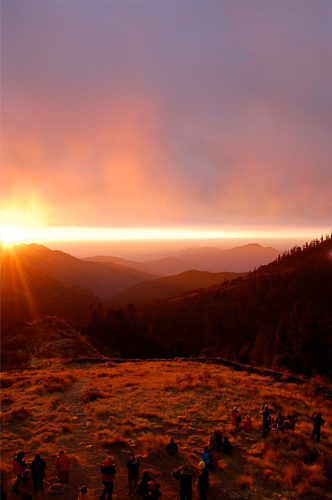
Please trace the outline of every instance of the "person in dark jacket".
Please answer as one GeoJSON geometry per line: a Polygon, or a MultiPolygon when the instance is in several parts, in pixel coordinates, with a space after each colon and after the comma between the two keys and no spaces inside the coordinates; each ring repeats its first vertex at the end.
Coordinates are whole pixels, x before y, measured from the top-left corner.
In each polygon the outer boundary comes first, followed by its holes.
{"type": "Polygon", "coordinates": [[[228,439],[227,437],[224,437],[223,443],[222,447],[223,453],[228,454],[230,454],[232,450],[233,446],[232,445],[228,439]]]}
{"type": "Polygon", "coordinates": [[[134,490],[136,490],[137,486],[139,472],[140,462],[138,458],[134,455],[132,455],[128,461],[127,463],[128,475],[128,491],[127,495],[131,494],[133,491],[133,483],[134,485],[134,490]]]}
{"type": "Polygon", "coordinates": [[[189,470],[187,465],[182,465],[175,473],[174,471],[173,475],[179,482],[180,490],[180,500],[192,500],[192,474],[189,470]]]}
{"type": "Polygon", "coordinates": [[[275,417],[274,422],[276,425],[276,435],[280,430],[283,434],[284,431],[285,425],[285,419],[279,410],[277,413],[276,419],[275,417]]]}
{"type": "Polygon", "coordinates": [[[263,437],[270,431],[271,427],[271,418],[270,411],[268,407],[268,405],[263,405],[262,408],[261,412],[260,412],[262,416],[263,432],[263,437]]]}
{"type": "Polygon", "coordinates": [[[142,478],[138,484],[138,485],[135,491],[135,494],[138,494],[144,500],[146,499],[149,492],[148,484],[151,480],[151,478],[149,475],[149,470],[145,468],[142,472],[142,478]]]}
{"type": "Polygon", "coordinates": [[[222,435],[219,430],[214,430],[214,434],[216,442],[216,449],[219,450],[222,446],[222,439],[223,441],[222,435]]]}
{"type": "Polygon", "coordinates": [[[178,451],[178,447],[176,443],[174,441],[174,437],[170,438],[170,442],[166,445],[166,452],[169,456],[173,456],[178,451]]]}
{"type": "Polygon", "coordinates": [[[149,490],[148,494],[146,498],[150,500],[157,500],[160,496],[161,498],[162,494],[159,489],[160,487],[160,486],[156,481],[152,480],[148,482],[148,488],[149,490]]]}
{"type": "Polygon", "coordinates": [[[320,441],[321,429],[321,425],[325,424],[324,423],[324,420],[321,413],[313,412],[311,419],[313,422],[313,430],[311,436],[311,440],[316,440],[317,443],[321,442],[320,441]]]}
{"type": "Polygon", "coordinates": [[[13,460],[13,474],[17,476],[17,480],[18,479],[22,476],[25,469],[25,465],[24,455],[25,455],[23,451],[19,451],[17,455],[13,460]]]}
{"type": "Polygon", "coordinates": [[[202,500],[207,500],[207,494],[209,483],[209,474],[208,469],[203,461],[199,462],[199,467],[200,471],[197,485],[197,489],[199,492],[199,499],[202,500]]]}
{"type": "Polygon", "coordinates": [[[46,462],[42,459],[40,454],[36,452],[34,460],[31,463],[29,467],[30,468],[33,481],[33,488],[36,493],[38,489],[43,490],[43,478],[44,478],[46,474],[45,475],[46,462]]]}
{"type": "Polygon", "coordinates": [[[107,494],[108,496],[108,500],[112,500],[113,488],[113,483],[115,476],[115,465],[111,459],[112,458],[108,458],[106,459],[105,459],[101,467],[100,468],[102,480],[103,486],[104,484],[104,489],[101,496],[100,495],[100,500],[104,500],[107,494]]]}
{"type": "Polygon", "coordinates": [[[290,414],[287,414],[285,418],[285,428],[288,429],[295,430],[296,421],[294,416],[290,414]]]}

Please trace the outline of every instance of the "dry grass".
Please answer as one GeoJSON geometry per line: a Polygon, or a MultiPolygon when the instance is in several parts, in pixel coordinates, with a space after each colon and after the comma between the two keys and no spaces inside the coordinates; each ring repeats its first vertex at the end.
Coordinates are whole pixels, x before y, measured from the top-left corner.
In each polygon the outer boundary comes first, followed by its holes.
{"type": "MultiPolygon", "coordinates": [[[[213,364],[208,365],[195,362],[164,362],[108,363],[102,366],[95,365],[64,367],[61,363],[28,371],[2,373],[2,460],[3,480],[9,485],[12,458],[21,448],[25,451],[28,464],[38,450],[47,461],[47,479],[56,473],[53,466],[56,454],[60,448],[67,450],[72,458],[71,487],[67,497],[63,496],[63,500],[72,500],[78,496],[72,491],[84,482],[94,491],[93,496],[100,496],[100,465],[107,455],[112,454],[117,467],[114,497],[123,498],[126,492],[126,462],[132,453],[138,454],[143,468],[151,468],[151,475],[160,483],[164,498],[174,500],[178,498],[178,485],[170,473],[183,463],[188,463],[197,481],[201,447],[206,443],[214,429],[219,429],[224,436],[228,436],[234,446],[232,456],[223,455],[219,467],[210,474],[209,500],[224,498],[247,498],[253,500],[299,500],[330,500],[332,461],[332,429],[328,421],[322,430],[322,439],[319,447],[310,441],[311,427],[310,415],[313,409],[322,412],[324,417],[329,420],[331,402],[315,395],[314,387],[309,383],[301,386],[256,375],[250,375],[213,364]],[[263,403],[268,403],[274,416],[278,410],[295,415],[297,422],[295,432],[287,432],[283,435],[271,433],[264,441],[261,437],[261,422],[259,412],[263,403]],[[238,431],[231,425],[229,411],[236,404],[243,418],[248,414],[252,417],[254,431],[246,433],[241,425],[238,431]],[[169,458],[163,450],[172,435],[179,446],[179,453],[169,458]]],[[[10,491],[9,500],[15,499],[10,491]]]]}

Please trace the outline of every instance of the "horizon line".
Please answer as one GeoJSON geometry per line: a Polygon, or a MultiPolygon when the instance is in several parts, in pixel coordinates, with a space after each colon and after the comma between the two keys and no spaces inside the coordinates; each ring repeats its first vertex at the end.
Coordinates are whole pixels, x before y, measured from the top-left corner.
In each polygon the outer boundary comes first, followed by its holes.
{"type": "Polygon", "coordinates": [[[180,228],[106,228],[62,226],[36,226],[2,225],[0,229],[0,239],[3,245],[8,245],[18,243],[58,242],[103,241],[146,241],[213,240],[265,239],[314,239],[331,233],[331,229],[315,227],[265,226],[243,226],[235,225],[230,228],[180,228]]]}

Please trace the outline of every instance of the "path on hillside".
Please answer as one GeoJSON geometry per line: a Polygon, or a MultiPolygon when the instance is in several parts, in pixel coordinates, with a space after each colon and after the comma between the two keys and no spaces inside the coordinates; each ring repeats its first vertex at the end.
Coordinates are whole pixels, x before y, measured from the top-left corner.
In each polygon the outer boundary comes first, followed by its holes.
{"type": "MultiPolygon", "coordinates": [[[[68,441],[66,450],[71,458],[71,467],[69,485],[69,489],[58,497],[64,500],[77,500],[79,493],[79,487],[86,485],[89,490],[89,497],[95,498],[99,498],[103,490],[103,486],[101,481],[100,466],[107,456],[107,452],[102,450],[94,436],[98,429],[96,425],[99,421],[88,414],[84,409],[84,404],[82,401],[82,396],[85,386],[89,380],[87,376],[74,381],[70,389],[61,396],[61,404],[66,407],[70,416],[73,428],[71,434],[70,440],[66,439],[68,441]]],[[[115,485],[119,484],[124,485],[127,492],[127,472],[122,468],[117,468],[115,485]]],[[[113,499],[125,498],[125,494],[119,496],[115,490],[113,495],[113,499]]],[[[124,450],[122,451],[128,455],[127,459],[129,458],[128,451],[124,450]]]]}

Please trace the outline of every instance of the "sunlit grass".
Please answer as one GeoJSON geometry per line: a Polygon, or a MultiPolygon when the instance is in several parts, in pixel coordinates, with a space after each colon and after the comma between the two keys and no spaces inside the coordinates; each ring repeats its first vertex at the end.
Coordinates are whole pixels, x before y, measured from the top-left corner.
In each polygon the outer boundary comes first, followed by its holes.
{"type": "Polygon", "coordinates": [[[197,481],[201,447],[207,444],[209,436],[217,429],[232,442],[234,449],[230,456],[223,455],[218,468],[211,472],[209,500],[218,500],[223,497],[240,498],[245,494],[253,500],[265,500],[274,498],[329,500],[329,480],[325,473],[331,460],[332,442],[332,431],[328,422],[322,430],[322,440],[319,448],[310,441],[312,425],[310,418],[312,409],[321,411],[327,418],[330,412],[330,401],[315,395],[315,389],[310,383],[299,385],[278,381],[255,374],[251,375],[216,365],[187,362],[147,362],[109,363],[102,366],[74,366],[69,369],[60,365],[21,372],[2,372],[2,462],[4,469],[10,471],[12,458],[20,448],[25,449],[29,460],[37,450],[42,450],[51,465],[60,447],[64,447],[73,457],[72,475],[75,488],[82,480],[81,472],[84,467],[84,480],[93,488],[100,488],[99,461],[111,453],[118,466],[115,488],[120,499],[126,492],[126,462],[131,454],[138,454],[143,467],[152,468],[152,474],[162,486],[163,496],[170,500],[178,498],[178,484],[170,474],[180,465],[187,462],[197,481]],[[296,429],[282,435],[271,432],[268,438],[262,439],[260,410],[263,403],[268,403],[273,418],[279,409],[285,414],[292,413],[296,418],[296,429]],[[234,405],[238,406],[243,420],[247,414],[252,417],[254,431],[245,433],[242,423],[237,431],[231,423],[229,412],[234,405]],[[179,445],[178,456],[168,457],[164,450],[171,436],[179,445]]]}

